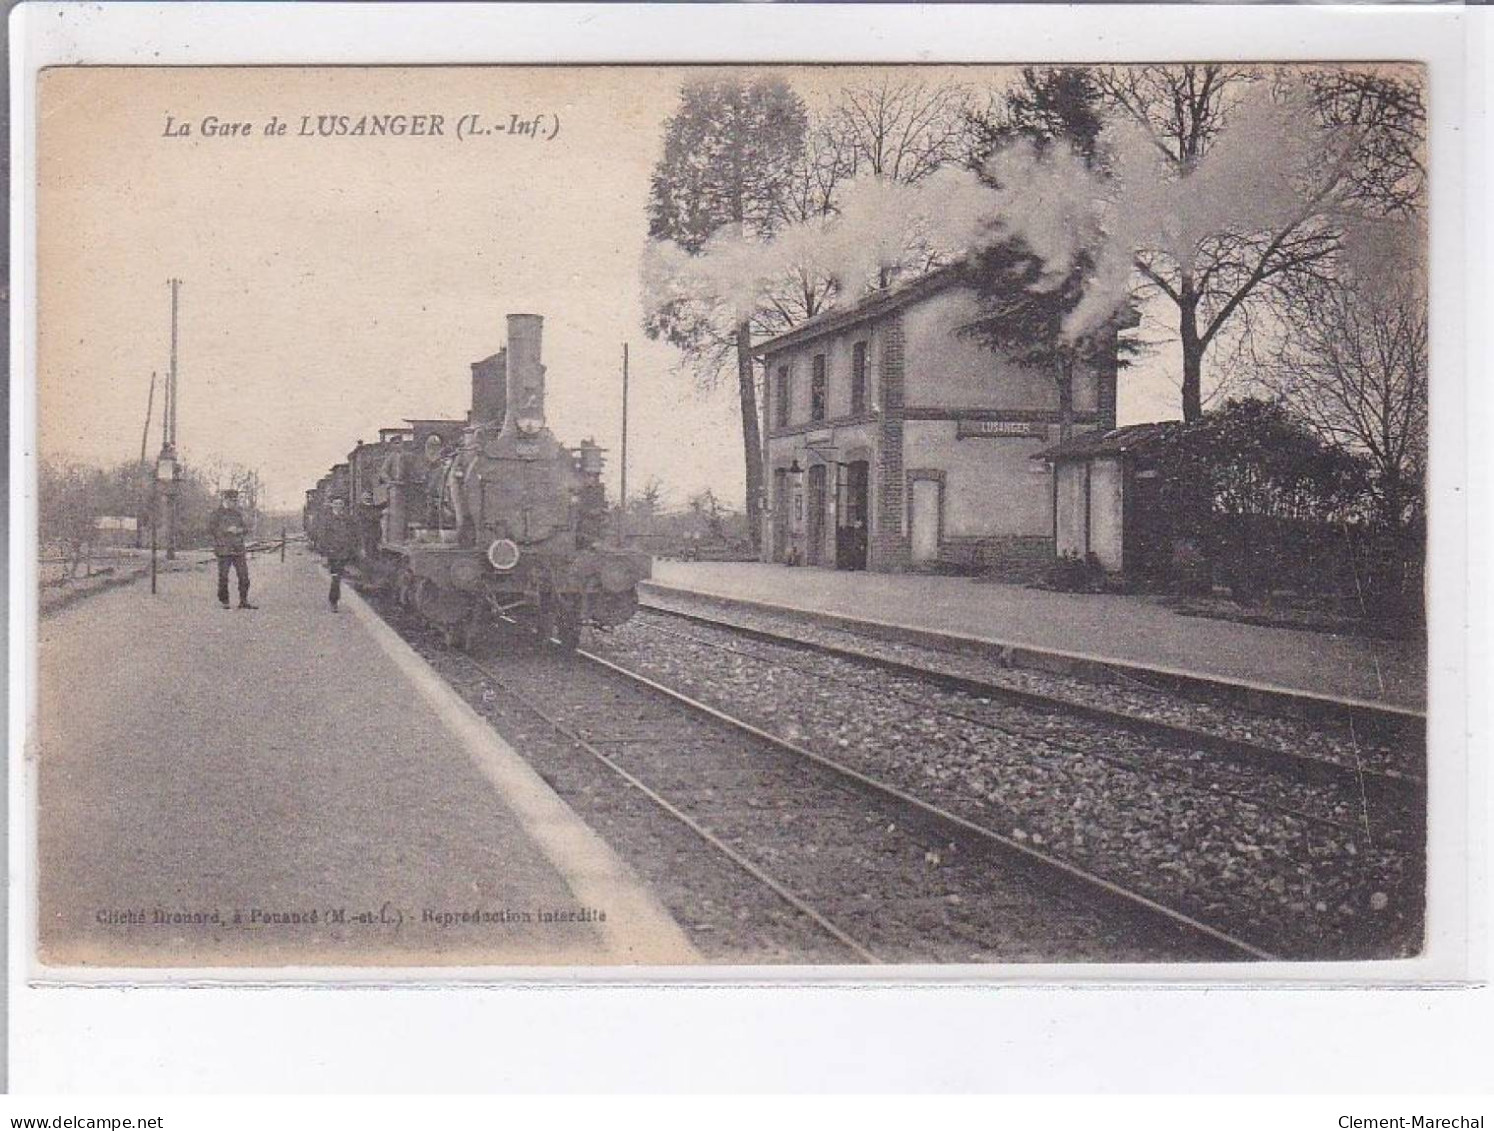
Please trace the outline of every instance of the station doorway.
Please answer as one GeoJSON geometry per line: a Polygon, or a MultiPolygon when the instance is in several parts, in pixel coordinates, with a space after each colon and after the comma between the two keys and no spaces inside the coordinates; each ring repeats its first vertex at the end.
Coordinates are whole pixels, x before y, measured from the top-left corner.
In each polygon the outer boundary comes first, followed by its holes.
{"type": "Polygon", "coordinates": [[[868,501],[869,464],[866,460],[837,464],[836,505],[836,568],[846,570],[865,570],[867,566],[867,541],[869,510],[868,501]]]}
{"type": "Polygon", "coordinates": [[[807,534],[806,563],[812,566],[824,565],[825,551],[825,518],[828,498],[826,468],[825,464],[817,464],[808,470],[807,515],[807,534]]]}
{"type": "Polygon", "coordinates": [[[917,479],[911,483],[911,560],[916,565],[926,565],[935,561],[939,555],[940,516],[942,508],[942,484],[934,479],[917,479]]]}

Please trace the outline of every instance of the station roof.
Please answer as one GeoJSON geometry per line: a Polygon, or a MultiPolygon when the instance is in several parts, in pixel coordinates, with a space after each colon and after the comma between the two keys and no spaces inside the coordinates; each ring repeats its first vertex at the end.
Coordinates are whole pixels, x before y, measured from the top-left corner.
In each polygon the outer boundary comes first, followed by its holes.
{"type": "Polygon", "coordinates": [[[1075,436],[1066,441],[1033,454],[1030,458],[1054,463],[1108,456],[1142,453],[1170,442],[1184,426],[1182,421],[1164,421],[1131,425],[1104,432],[1090,432],[1075,436]]]}
{"type": "MultiPolygon", "coordinates": [[[[828,334],[840,331],[911,304],[929,296],[954,287],[969,287],[965,259],[960,259],[900,284],[873,292],[853,304],[829,309],[777,336],[758,344],[753,351],[757,355],[766,356],[828,334]]],[[[1123,330],[1133,328],[1141,322],[1139,312],[1128,302],[1117,314],[1116,329],[1123,330]]]]}
{"type": "Polygon", "coordinates": [[[795,327],[754,347],[754,354],[768,355],[823,335],[845,329],[954,286],[962,285],[961,261],[937,269],[907,282],[874,292],[851,305],[836,307],[818,314],[795,327]]]}

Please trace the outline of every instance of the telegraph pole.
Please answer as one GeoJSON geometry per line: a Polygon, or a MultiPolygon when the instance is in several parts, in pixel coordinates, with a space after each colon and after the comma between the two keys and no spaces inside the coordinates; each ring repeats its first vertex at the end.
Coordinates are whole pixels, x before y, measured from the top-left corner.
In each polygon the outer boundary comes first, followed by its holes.
{"type": "Polygon", "coordinates": [[[157,483],[163,488],[166,526],[166,560],[175,560],[178,531],[180,480],[180,468],[177,455],[177,430],[178,324],[179,290],[181,280],[172,277],[168,282],[171,289],[171,343],[170,366],[166,381],[162,423],[163,435],[162,449],[157,468],[157,483]]]}
{"type": "Polygon", "coordinates": [[[151,381],[148,398],[147,413],[143,430],[140,454],[140,463],[143,467],[146,462],[146,455],[148,438],[153,411],[154,394],[157,380],[157,373],[153,371],[151,377],[151,381]]]}
{"type": "Polygon", "coordinates": [[[623,345],[622,360],[622,416],[620,501],[619,524],[619,542],[623,541],[626,531],[626,518],[628,499],[627,481],[628,465],[628,410],[629,388],[629,345],[625,341],[623,345]]]}

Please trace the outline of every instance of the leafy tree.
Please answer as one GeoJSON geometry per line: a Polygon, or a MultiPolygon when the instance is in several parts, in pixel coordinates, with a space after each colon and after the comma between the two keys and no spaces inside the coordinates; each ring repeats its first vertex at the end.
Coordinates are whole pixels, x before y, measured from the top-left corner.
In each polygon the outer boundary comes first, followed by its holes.
{"type": "Polygon", "coordinates": [[[731,512],[721,502],[710,488],[705,488],[688,498],[689,511],[703,521],[710,536],[723,541],[727,536],[724,526],[724,519],[731,512]]]}
{"type": "Polygon", "coordinates": [[[1354,457],[1325,443],[1280,403],[1254,398],[1230,399],[1180,435],[1174,473],[1166,478],[1189,491],[1195,483],[1207,484],[1214,509],[1226,515],[1265,517],[1325,523],[1350,517],[1364,495],[1363,467],[1354,457]]]}
{"type": "Polygon", "coordinates": [[[58,464],[43,460],[38,474],[38,520],[42,544],[59,548],[66,561],[68,576],[72,576],[88,561],[97,533],[96,518],[103,513],[101,507],[105,476],[101,470],[73,464],[58,464]]]}
{"type": "MultiPolygon", "coordinates": [[[[1050,373],[1059,395],[1061,439],[1072,436],[1074,379],[1081,366],[1120,365],[1120,355],[1135,352],[1131,340],[1118,337],[1122,322],[1129,321],[1130,309],[1118,307],[1101,319],[1077,325],[1074,319],[1091,285],[1095,263],[1091,250],[1102,238],[1097,225],[1076,231],[1074,250],[1062,273],[1054,273],[1050,257],[1033,250],[1034,235],[1009,225],[1005,237],[974,249],[965,267],[981,308],[981,317],[965,330],[1015,360],[1050,373]]],[[[1096,167],[1104,122],[1098,86],[1086,68],[1027,68],[1003,100],[971,118],[975,142],[972,158],[985,183],[1002,190],[1005,165],[991,159],[999,153],[1021,153],[1055,166],[1066,163],[1079,177],[1096,167]]]]}
{"type": "Polygon", "coordinates": [[[657,476],[651,476],[645,483],[643,487],[628,503],[629,511],[636,516],[646,519],[658,513],[662,508],[664,490],[662,482],[657,476]]]}
{"type": "Polygon", "coordinates": [[[1365,467],[1361,459],[1322,440],[1281,402],[1246,398],[1232,399],[1193,422],[1177,425],[1165,444],[1155,446],[1155,464],[1161,480],[1161,496],[1154,509],[1171,520],[1174,533],[1198,539],[1223,567],[1237,597],[1249,598],[1269,587],[1275,574],[1284,572],[1295,544],[1288,531],[1342,527],[1362,516],[1366,494],[1365,467]]]}
{"type": "MultiPolygon", "coordinates": [[[[68,560],[70,573],[86,565],[98,538],[98,520],[105,516],[134,516],[137,520],[137,544],[142,542],[152,520],[152,507],[162,505],[154,480],[154,465],[133,460],[107,467],[43,459],[39,468],[38,520],[41,543],[59,548],[68,560]]],[[[217,506],[220,487],[235,486],[255,493],[246,512],[252,523],[256,513],[252,503],[263,488],[257,472],[234,465],[226,470],[214,460],[204,470],[183,465],[178,486],[178,545],[190,547],[209,543],[208,520],[217,506]]]]}
{"type": "Polygon", "coordinates": [[[1046,372],[1052,377],[1059,397],[1060,440],[1068,440],[1074,432],[1074,384],[1081,368],[1123,367],[1137,346],[1119,334],[1130,312],[1123,308],[1104,321],[1074,331],[1070,322],[1082,299],[1091,264],[1083,254],[1057,286],[1043,282],[1041,263],[1020,239],[1005,241],[976,255],[968,269],[975,283],[982,314],[963,330],[1016,362],[1046,372]]]}
{"type": "MultiPolygon", "coordinates": [[[[668,241],[688,255],[698,255],[726,228],[742,241],[764,241],[782,223],[783,207],[805,141],[806,115],[802,101],[781,78],[730,76],[692,79],[684,85],[678,110],[665,124],[664,153],[652,173],[648,233],[654,241],[668,241]]],[[[650,337],[662,338],[707,364],[696,371],[709,379],[720,376],[730,348],[734,353],[743,432],[749,526],[757,543],[763,486],[762,454],[752,347],[752,308],[744,306],[729,310],[729,323],[721,324],[722,302],[679,296],[656,307],[647,317],[645,328],[650,337]]]]}
{"type": "Polygon", "coordinates": [[[1066,144],[1092,166],[1098,158],[1100,137],[1106,124],[1100,88],[1091,70],[1079,67],[1044,68],[1024,67],[1019,82],[1003,95],[993,99],[983,112],[970,112],[971,149],[970,160],[972,167],[980,169],[994,153],[1022,140],[1031,142],[1041,154],[1056,144],[1066,144]]]}

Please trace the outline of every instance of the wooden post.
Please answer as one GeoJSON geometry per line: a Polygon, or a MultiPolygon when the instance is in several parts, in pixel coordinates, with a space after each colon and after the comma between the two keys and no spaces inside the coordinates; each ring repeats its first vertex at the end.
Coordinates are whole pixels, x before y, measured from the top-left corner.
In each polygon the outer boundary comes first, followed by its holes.
{"type": "Polygon", "coordinates": [[[620,497],[618,543],[624,543],[626,538],[626,522],[628,499],[627,479],[628,465],[628,416],[629,382],[629,345],[625,341],[623,345],[622,366],[622,413],[620,497]]]}
{"type": "Polygon", "coordinates": [[[280,559],[283,563],[286,558],[286,544],[287,538],[286,527],[282,525],[280,544],[280,559]]]}
{"type": "Polygon", "coordinates": [[[153,411],[154,392],[157,378],[157,373],[153,371],[151,377],[151,382],[148,397],[147,413],[142,438],[140,460],[141,466],[145,465],[148,438],[153,411]]]}
{"type": "Polygon", "coordinates": [[[150,568],[151,588],[151,593],[155,594],[157,590],[157,502],[152,491],[151,520],[151,564],[150,568]]]}

